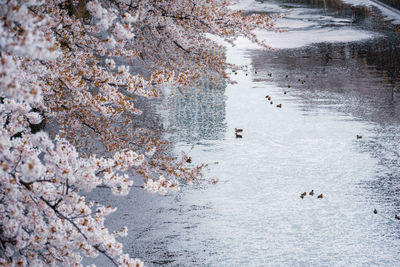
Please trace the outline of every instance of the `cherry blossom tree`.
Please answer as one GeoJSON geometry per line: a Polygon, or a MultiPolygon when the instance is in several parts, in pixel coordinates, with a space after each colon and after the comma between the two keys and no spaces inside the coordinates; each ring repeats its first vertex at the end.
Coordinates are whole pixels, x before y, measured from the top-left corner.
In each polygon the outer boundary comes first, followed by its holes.
{"type": "Polygon", "coordinates": [[[50,1],[30,0],[0,0],[0,266],[81,266],[82,257],[95,257],[100,253],[105,255],[112,264],[120,266],[143,266],[143,262],[124,253],[117,237],[127,235],[127,227],[111,233],[104,225],[105,216],[115,211],[114,207],[101,205],[85,200],[85,193],[98,186],[109,186],[113,194],[127,195],[134,175],[143,177],[143,187],[152,192],[165,193],[178,187],[180,181],[195,181],[201,174],[201,166],[188,166],[189,158],[184,154],[178,159],[172,158],[166,149],[168,145],[156,130],[138,126],[135,120],[143,111],[136,107],[137,99],[161,97],[160,86],[172,86],[183,92],[185,87],[194,86],[201,76],[212,77],[216,74],[227,80],[227,68],[239,68],[228,64],[223,57],[209,52],[211,48],[224,49],[211,39],[216,35],[230,44],[241,35],[263,46],[268,46],[257,39],[252,30],[273,28],[271,17],[244,14],[230,9],[228,0],[100,0],[92,1],[54,0],[50,1]],[[131,66],[141,66],[139,71],[130,70],[131,66]]]}

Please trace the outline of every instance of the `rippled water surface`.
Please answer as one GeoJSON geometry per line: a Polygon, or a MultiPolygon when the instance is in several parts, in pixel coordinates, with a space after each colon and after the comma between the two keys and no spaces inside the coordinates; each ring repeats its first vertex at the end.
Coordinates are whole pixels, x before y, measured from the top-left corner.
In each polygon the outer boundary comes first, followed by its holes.
{"type": "Polygon", "coordinates": [[[400,27],[387,21],[376,7],[347,5],[338,0],[314,1],[309,0],[253,1],[240,1],[240,7],[250,12],[282,12],[288,15],[277,23],[290,32],[279,34],[260,32],[259,35],[270,40],[276,50],[268,51],[257,48],[242,40],[238,40],[238,46],[227,49],[227,58],[232,62],[249,65],[249,73],[241,72],[232,76],[239,82],[234,85],[214,87],[190,92],[186,98],[180,95],[170,97],[162,106],[165,125],[177,151],[187,151],[195,163],[210,163],[204,178],[220,180],[216,185],[205,182],[199,186],[183,186],[179,193],[165,196],[153,195],[135,188],[119,207],[115,219],[108,222],[111,228],[127,224],[131,235],[123,241],[129,253],[144,260],[148,266],[166,265],[173,266],[361,266],[400,266],[400,221],[394,219],[395,214],[400,214],[399,146],[400,128],[399,40],[396,32],[400,27]],[[234,127],[243,128],[243,138],[235,138],[234,127]],[[300,193],[314,189],[316,195],[300,198],[300,193]],[[273,105],[264,97],[272,96],[273,105]],[[322,200],[315,196],[323,193],[322,200]]]}

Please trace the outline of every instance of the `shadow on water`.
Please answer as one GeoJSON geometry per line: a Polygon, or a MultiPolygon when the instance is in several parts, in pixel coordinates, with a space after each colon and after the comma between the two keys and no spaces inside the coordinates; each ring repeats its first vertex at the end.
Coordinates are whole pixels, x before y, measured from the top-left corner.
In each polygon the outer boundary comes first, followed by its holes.
{"type": "Polygon", "coordinates": [[[391,7],[393,7],[400,10],[400,2],[397,0],[377,0],[391,7]]]}
{"type": "Polygon", "coordinates": [[[268,80],[277,84],[303,100],[303,107],[304,111],[315,108],[315,104],[324,104],[323,106],[336,109],[352,115],[360,119],[377,123],[400,123],[400,91],[400,85],[398,48],[394,47],[384,38],[377,39],[361,43],[317,44],[304,48],[291,50],[263,51],[252,51],[253,66],[259,71],[260,76],[270,72],[274,74],[270,79],[255,77],[257,81],[268,80]]]}

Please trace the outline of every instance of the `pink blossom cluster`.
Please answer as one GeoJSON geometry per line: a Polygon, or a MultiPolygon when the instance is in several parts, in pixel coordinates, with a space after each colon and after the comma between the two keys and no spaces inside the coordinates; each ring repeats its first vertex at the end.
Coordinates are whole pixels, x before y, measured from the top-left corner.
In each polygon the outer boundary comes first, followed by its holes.
{"type": "Polygon", "coordinates": [[[85,193],[99,186],[108,186],[113,194],[126,196],[133,184],[132,175],[141,176],[148,191],[164,194],[179,187],[179,181],[195,181],[201,174],[201,166],[187,166],[188,157],[184,155],[178,161],[167,154],[168,142],[163,141],[157,131],[139,128],[133,119],[143,113],[135,104],[136,97],[154,98],[160,96],[160,88],[167,85],[176,87],[180,90],[193,85],[200,76],[216,72],[226,79],[226,67],[234,67],[226,63],[224,58],[208,52],[210,47],[222,48],[210,39],[209,35],[216,35],[230,42],[242,35],[262,45],[251,31],[257,28],[273,27],[268,17],[259,16],[243,16],[240,12],[229,10],[229,0],[182,0],[178,1],[160,0],[73,1],[7,0],[0,3],[0,266],[81,266],[82,257],[95,257],[102,253],[114,266],[143,266],[143,262],[124,253],[119,238],[127,235],[128,229],[124,227],[118,231],[110,232],[104,225],[105,217],[115,211],[116,207],[100,205],[85,198],[85,193]],[[133,73],[133,63],[139,64],[151,73],[133,73]]]}

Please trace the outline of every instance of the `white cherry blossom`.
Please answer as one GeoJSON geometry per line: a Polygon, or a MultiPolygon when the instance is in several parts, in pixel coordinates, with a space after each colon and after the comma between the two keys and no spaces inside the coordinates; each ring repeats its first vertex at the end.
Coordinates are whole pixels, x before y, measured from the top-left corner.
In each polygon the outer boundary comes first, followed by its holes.
{"type": "Polygon", "coordinates": [[[176,160],[170,155],[168,143],[157,130],[140,128],[134,120],[144,112],[136,107],[135,98],[159,98],[161,86],[175,87],[181,91],[190,86],[196,86],[200,78],[218,76],[223,79],[228,79],[226,68],[240,68],[227,63],[222,54],[210,53],[210,48],[224,50],[209,37],[217,36],[231,43],[239,36],[244,36],[265,47],[251,31],[261,28],[273,28],[272,18],[261,15],[246,15],[230,9],[228,0],[191,0],[173,1],[165,0],[69,1],[9,0],[0,2],[0,258],[0,266],[81,266],[82,257],[95,257],[102,253],[109,261],[106,265],[144,266],[143,262],[132,255],[124,254],[122,245],[117,239],[129,234],[126,227],[111,233],[104,225],[105,217],[115,211],[116,207],[99,205],[85,198],[85,193],[99,186],[109,187],[114,195],[127,195],[133,183],[131,176],[143,177],[144,188],[151,192],[165,194],[178,189],[179,183],[184,181],[197,183],[203,166],[188,166],[186,154],[176,160]],[[133,68],[132,64],[140,64],[140,68],[133,68]],[[136,69],[146,69],[141,74],[136,69]]]}

